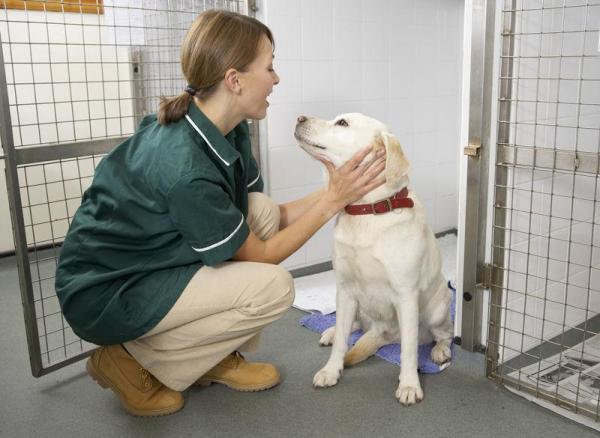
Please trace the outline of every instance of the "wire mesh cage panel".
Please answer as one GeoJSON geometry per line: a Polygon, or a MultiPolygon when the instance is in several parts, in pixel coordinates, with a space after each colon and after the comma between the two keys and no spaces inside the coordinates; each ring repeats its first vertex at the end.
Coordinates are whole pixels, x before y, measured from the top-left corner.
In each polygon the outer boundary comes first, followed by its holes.
{"type": "Polygon", "coordinates": [[[199,13],[207,9],[223,9],[248,14],[248,2],[243,0],[99,0],[43,1],[0,0],[0,41],[2,46],[0,80],[0,139],[5,155],[8,193],[33,375],[38,376],[86,356],[94,346],[84,342],[74,334],[62,316],[54,288],[54,276],[61,244],[83,193],[91,182],[95,168],[105,153],[132,133],[144,115],[156,111],[160,97],[179,94],[185,85],[179,66],[180,44],[189,26],[199,13]]]}
{"type": "Polygon", "coordinates": [[[600,0],[513,0],[501,2],[502,50],[500,64],[494,213],[493,218],[491,300],[487,358],[487,374],[505,384],[600,422],[600,188],[599,177],[600,127],[600,0]]]}
{"type": "Polygon", "coordinates": [[[94,346],[86,343],[78,338],[67,325],[62,315],[54,289],[54,276],[60,245],[66,234],[70,219],[74,214],[80,203],[83,192],[91,181],[96,164],[99,162],[100,156],[85,157],[23,165],[18,168],[25,237],[29,248],[28,252],[36,325],[39,336],[41,363],[44,368],[64,359],[78,355],[94,346]]]}

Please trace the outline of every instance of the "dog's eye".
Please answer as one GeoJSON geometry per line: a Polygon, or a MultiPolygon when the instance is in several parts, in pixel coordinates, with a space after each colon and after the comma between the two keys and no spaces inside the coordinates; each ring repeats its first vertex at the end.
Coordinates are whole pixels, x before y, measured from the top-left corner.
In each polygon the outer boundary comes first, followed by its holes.
{"type": "Polygon", "coordinates": [[[348,124],[345,119],[339,119],[335,124],[336,126],[340,126],[347,127],[348,125],[348,124]]]}

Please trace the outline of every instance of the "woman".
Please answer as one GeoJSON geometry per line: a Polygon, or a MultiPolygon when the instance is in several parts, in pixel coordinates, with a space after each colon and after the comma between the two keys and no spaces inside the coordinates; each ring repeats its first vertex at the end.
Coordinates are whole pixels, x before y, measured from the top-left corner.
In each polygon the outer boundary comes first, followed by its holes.
{"type": "Polygon", "coordinates": [[[89,374],[102,386],[112,388],[128,413],[143,416],[171,414],[184,406],[181,392],[194,383],[204,385],[217,382],[241,391],[258,391],[277,385],[281,376],[272,364],[247,362],[237,351],[256,349],[260,330],[283,315],[293,302],[293,283],[289,273],[277,265],[298,249],[339,210],[382,183],[383,157],[366,160],[369,148],[356,155],[350,164],[336,170],[331,163],[326,163],[330,178],[328,187],[293,203],[278,206],[262,193],[261,175],[251,154],[247,118],[260,119],[266,117],[267,97],[280,79],[273,69],[273,38],[269,29],[257,20],[231,12],[207,10],[191,26],[181,48],[181,66],[189,85],[180,96],[162,100],[158,114],[146,117],[134,135],[107,155],[101,162],[66,235],[57,271],[56,288],[64,315],[77,335],[101,346],[86,363],[89,374]]]}

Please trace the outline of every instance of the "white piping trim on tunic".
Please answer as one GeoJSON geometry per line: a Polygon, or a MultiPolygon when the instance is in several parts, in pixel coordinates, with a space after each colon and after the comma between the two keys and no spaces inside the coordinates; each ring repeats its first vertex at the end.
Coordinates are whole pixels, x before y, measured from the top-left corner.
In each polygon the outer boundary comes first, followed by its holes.
{"type": "Polygon", "coordinates": [[[252,182],[247,185],[247,188],[249,188],[256,183],[259,179],[261,175],[260,171],[259,169],[258,175],[252,182]]]}
{"type": "Polygon", "coordinates": [[[244,217],[242,214],[242,218],[241,221],[234,231],[228,236],[224,239],[214,244],[201,248],[196,248],[192,246],[192,249],[198,252],[202,252],[207,251],[223,244],[230,240],[236,233],[240,228],[244,222],[244,217]]]}
{"type": "Polygon", "coordinates": [[[230,166],[230,163],[226,161],[226,160],[222,158],[212,145],[211,143],[205,135],[193,121],[189,116],[187,113],[185,116],[188,121],[192,126],[202,137],[206,142],[213,152],[228,166],[230,166]]]}

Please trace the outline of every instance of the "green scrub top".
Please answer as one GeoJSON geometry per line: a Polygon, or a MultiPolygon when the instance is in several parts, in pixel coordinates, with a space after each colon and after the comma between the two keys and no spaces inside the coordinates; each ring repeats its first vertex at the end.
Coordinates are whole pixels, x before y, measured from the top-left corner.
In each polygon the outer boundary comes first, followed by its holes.
{"type": "Polygon", "coordinates": [[[166,125],[159,124],[155,115],[146,116],[134,135],[111,151],[98,165],[91,185],[84,193],[81,205],[74,216],[62,247],[56,274],[56,291],[64,316],[79,337],[99,345],[109,345],[136,339],[149,331],[167,314],[195,273],[204,265],[212,266],[230,259],[246,240],[249,230],[246,220],[248,209],[248,192],[262,191],[263,184],[258,167],[252,155],[248,125],[245,120],[224,136],[192,101],[185,117],[177,122],[166,125]]]}

